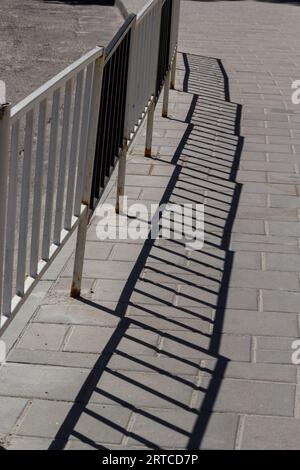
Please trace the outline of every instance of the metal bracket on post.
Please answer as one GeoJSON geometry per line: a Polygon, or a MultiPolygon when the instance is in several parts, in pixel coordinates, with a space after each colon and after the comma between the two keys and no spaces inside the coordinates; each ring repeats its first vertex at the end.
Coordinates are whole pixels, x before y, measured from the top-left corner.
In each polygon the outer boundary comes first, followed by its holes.
{"type": "Polygon", "coordinates": [[[118,176],[117,181],[117,185],[116,208],[116,213],[118,214],[123,213],[123,205],[125,190],[125,185],[126,167],[126,163],[128,148],[127,139],[123,142],[123,147],[120,154],[119,161],[118,176]]]}
{"type": "Polygon", "coordinates": [[[93,174],[94,159],[95,155],[98,123],[100,108],[102,82],[104,63],[104,51],[102,54],[95,62],[93,85],[91,100],[90,118],[88,134],[87,155],[85,169],[84,187],[83,190],[82,204],[86,206],[81,216],[78,227],[73,276],[70,296],[74,298],[80,297],[85,248],[87,228],[89,222],[91,211],[89,207],[93,174]]]}
{"type": "Polygon", "coordinates": [[[167,117],[168,115],[169,94],[170,86],[170,70],[168,70],[165,78],[164,89],[163,102],[162,113],[162,117],[167,117]]]}
{"type": "Polygon", "coordinates": [[[170,89],[174,90],[175,88],[175,82],[176,72],[177,54],[177,45],[174,52],[174,54],[171,67],[171,76],[170,89]]]}
{"type": "Polygon", "coordinates": [[[2,309],[3,287],[4,258],[5,244],[6,217],[7,203],[7,188],[8,182],[9,160],[9,150],[10,128],[10,116],[11,106],[9,103],[5,103],[5,96],[2,96],[0,103],[0,326],[2,323],[1,315],[2,309]]]}
{"type": "Polygon", "coordinates": [[[148,109],[147,122],[146,134],[145,151],[145,157],[151,157],[152,147],[153,127],[154,121],[155,104],[155,99],[154,95],[151,99],[151,102],[148,109]]]}

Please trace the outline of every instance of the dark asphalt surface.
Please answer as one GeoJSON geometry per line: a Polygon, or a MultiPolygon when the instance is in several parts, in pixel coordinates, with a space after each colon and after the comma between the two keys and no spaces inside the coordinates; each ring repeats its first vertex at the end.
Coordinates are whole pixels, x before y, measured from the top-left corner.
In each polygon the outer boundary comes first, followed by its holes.
{"type": "Polygon", "coordinates": [[[0,0],[0,53],[1,57],[0,78],[6,82],[8,100],[14,104],[24,97],[82,55],[82,54],[96,45],[106,45],[124,20],[117,8],[108,5],[98,4],[96,0],[91,4],[82,0],[76,3],[68,1],[34,0],[0,0]]]}

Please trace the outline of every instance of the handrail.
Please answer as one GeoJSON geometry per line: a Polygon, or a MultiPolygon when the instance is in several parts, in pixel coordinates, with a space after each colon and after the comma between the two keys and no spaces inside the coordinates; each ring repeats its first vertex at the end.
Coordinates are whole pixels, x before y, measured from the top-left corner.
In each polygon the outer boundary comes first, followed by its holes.
{"type": "Polygon", "coordinates": [[[136,17],[136,15],[132,14],[130,14],[123,24],[119,29],[115,35],[106,47],[105,50],[105,63],[108,62],[111,57],[125,36],[132,26],[132,24],[136,17]]]}
{"type": "MultiPolygon", "coordinates": [[[[149,0],[144,6],[137,14],[137,22],[141,20],[154,6],[155,4],[159,2],[159,0],[149,0]]],[[[162,0],[164,1],[166,0],[162,0]]]]}
{"type": "Polygon", "coordinates": [[[98,46],[88,52],[76,61],[61,72],[59,73],[17,104],[11,109],[11,116],[12,122],[17,119],[20,115],[20,113],[24,114],[32,107],[42,101],[44,97],[54,91],[58,88],[64,83],[72,76],[84,69],[87,65],[97,59],[103,52],[103,48],[98,46]]]}

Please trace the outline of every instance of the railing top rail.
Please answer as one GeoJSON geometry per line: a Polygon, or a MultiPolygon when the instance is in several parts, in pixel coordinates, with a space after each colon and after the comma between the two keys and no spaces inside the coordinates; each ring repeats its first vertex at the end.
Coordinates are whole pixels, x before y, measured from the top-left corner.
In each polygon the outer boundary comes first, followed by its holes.
{"type": "Polygon", "coordinates": [[[115,51],[125,35],[126,35],[129,29],[131,29],[134,19],[135,21],[136,15],[131,13],[120,28],[106,47],[105,50],[105,62],[107,62],[115,51]]]}
{"type": "MultiPolygon", "coordinates": [[[[161,0],[149,0],[144,6],[137,14],[137,22],[141,20],[149,11],[152,7],[160,1],[161,0]]],[[[164,1],[164,0],[162,2],[163,5],[164,1]]]]}
{"type": "Polygon", "coordinates": [[[54,91],[96,59],[104,54],[104,48],[98,46],[85,54],[80,58],[55,76],[17,104],[11,109],[11,120],[14,121],[22,116],[34,106],[40,103],[50,92],[54,91]]]}

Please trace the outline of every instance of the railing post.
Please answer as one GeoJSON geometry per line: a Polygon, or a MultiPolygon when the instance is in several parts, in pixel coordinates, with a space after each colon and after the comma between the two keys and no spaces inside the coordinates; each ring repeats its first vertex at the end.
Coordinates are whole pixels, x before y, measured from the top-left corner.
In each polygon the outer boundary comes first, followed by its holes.
{"type": "Polygon", "coordinates": [[[129,40],[128,63],[126,79],[125,98],[124,116],[123,135],[123,144],[119,155],[118,170],[117,182],[116,201],[115,210],[117,214],[123,213],[124,209],[125,182],[126,176],[126,163],[131,130],[129,124],[130,107],[133,103],[132,98],[133,88],[133,83],[131,79],[131,74],[134,69],[134,62],[135,58],[134,56],[136,36],[136,14],[132,21],[131,31],[129,40]]]}
{"type": "Polygon", "coordinates": [[[176,72],[177,54],[177,46],[176,46],[172,62],[171,67],[171,78],[170,87],[173,91],[175,88],[175,82],[176,72]]]}
{"type": "Polygon", "coordinates": [[[6,217],[7,203],[7,189],[9,165],[9,149],[10,127],[10,114],[11,106],[9,103],[5,103],[5,93],[2,94],[4,95],[0,97],[1,101],[0,102],[0,326],[2,323],[2,309],[3,287],[4,256],[5,246],[6,217]]]}
{"type": "Polygon", "coordinates": [[[149,106],[147,120],[146,136],[145,149],[145,156],[147,157],[151,157],[152,146],[153,128],[154,121],[155,103],[155,98],[154,96],[151,98],[151,102],[149,106]]]}
{"type": "Polygon", "coordinates": [[[164,86],[163,104],[162,111],[162,117],[167,117],[168,115],[169,94],[170,86],[170,69],[169,69],[166,74],[164,86]]]}
{"type": "Polygon", "coordinates": [[[86,239],[87,227],[89,222],[91,211],[89,207],[93,174],[93,170],[96,144],[98,123],[101,97],[102,82],[104,63],[104,53],[102,50],[102,55],[95,61],[93,81],[93,88],[91,98],[89,118],[89,124],[87,148],[87,154],[85,168],[83,188],[82,204],[86,207],[81,215],[78,228],[73,275],[71,290],[71,297],[76,298],[80,296],[86,239]]]}
{"type": "Polygon", "coordinates": [[[121,151],[119,159],[119,163],[117,183],[116,209],[116,213],[118,214],[123,213],[123,206],[125,190],[126,165],[126,163],[128,148],[127,139],[125,139],[123,145],[123,147],[121,151]]]}

